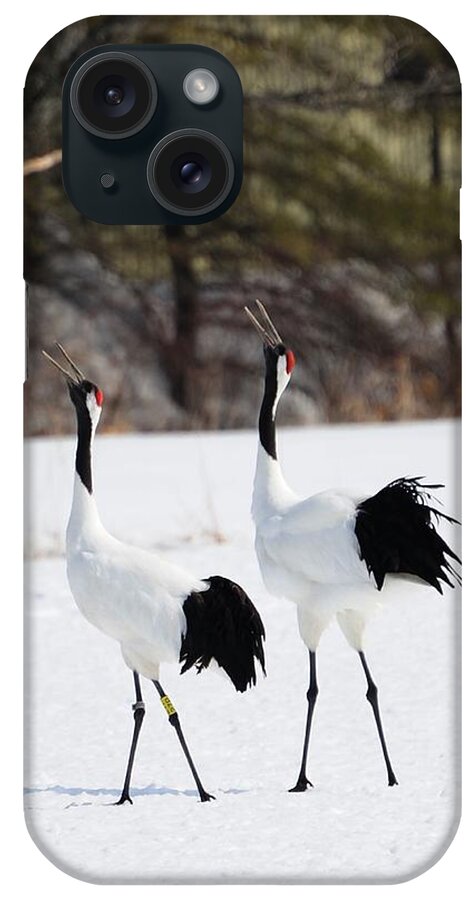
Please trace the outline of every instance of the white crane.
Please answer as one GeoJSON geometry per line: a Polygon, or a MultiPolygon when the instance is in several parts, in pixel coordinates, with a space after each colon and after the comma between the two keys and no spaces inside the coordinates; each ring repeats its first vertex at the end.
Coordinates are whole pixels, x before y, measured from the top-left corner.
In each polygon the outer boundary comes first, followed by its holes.
{"type": "Polygon", "coordinates": [[[263,342],[265,363],[264,393],[259,418],[259,439],[252,508],[256,531],[255,547],[263,579],[269,592],[296,602],[300,636],[308,649],[310,673],[307,695],[308,706],[301,766],[293,791],[301,792],[311,785],[306,772],[313,713],[318,693],[316,670],[316,653],[322,633],[335,616],[348,642],[358,653],[367,681],[367,698],[373,710],[390,786],[398,783],[390,761],[380,716],[376,686],[369,669],[363,647],[365,624],[378,607],[382,591],[385,596],[409,579],[429,584],[441,593],[441,581],[453,587],[448,574],[460,581],[449,559],[461,562],[434,528],[433,520],[441,517],[451,522],[455,521],[432,507],[428,490],[442,485],[424,485],[421,478],[400,478],[370,497],[358,499],[330,489],[301,500],[286,483],[278,460],[275,427],[276,412],[280,397],[288,384],[295,364],[294,353],[285,347],[262,303],[257,300],[255,313],[244,307],[263,342]]]}
{"type": "Polygon", "coordinates": [[[258,612],[242,588],[225,577],[217,576],[201,579],[149,552],[123,543],[109,534],[101,523],[93,493],[92,464],[92,446],[103,403],[103,392],[86,378],[58,342],[58,348],[71,368],[72,373],[43,351],[48,360],[65,376],[77,418],[77,439],[73,499],[66,539],[67,572],[71,591],[78,607],[87,620],[107,635],[119,641],[125,663],[133,672],[136,699],[133,705],[134,727],[123,789],[118,804],[131,803],[130,785],[135,753],[145,711],[139,676],[150,679],[156,688],[188,762],[202,802],[214,799],[203,787],[183,734],[178,714],[159,680],[160,663],[165,662],[182,662],[182,673],[196,665],[199,672],[208,667],[212,660],[223,669],[237,691],[242,692],[256,683],[256,660],[265,674],[263,642],[264,628],[258,612]]]}

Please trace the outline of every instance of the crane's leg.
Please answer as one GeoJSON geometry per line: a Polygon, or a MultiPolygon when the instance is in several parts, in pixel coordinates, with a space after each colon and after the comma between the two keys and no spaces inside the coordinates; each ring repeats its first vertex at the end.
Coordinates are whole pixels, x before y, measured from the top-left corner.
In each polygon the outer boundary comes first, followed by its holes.
{"type": "Polygon", "coordinates": [[[136,702],[132,705],[134,720],[134,725],[132,741],[127,766],[124,784],[120,798],[115,805],[121,805],[127,801],[132,805],[132,800],[129,793],[130,784],[133,766],[138,739],[145,713],[145,705],[143,701],[138,673],[134,670],[133,674],[136,697],[136,702]]]}
{"type": "Polygon", "coordinates": [[[378,702],[378,690],[376,685],[373,680],[363,651],[358,651],[361,662],[363,667],[367,682],[368,687],[366,697],[372,707],[379,737],[382,750],[386,766],[388,778],[388,785],[391,786],[398,784],[398,782],[392,768],[387,748],[381,720],[378,702]]]}
{"type": "Polygon", "coordinates": [[[309,651],[310,678],[307,696],[308,707],[305,734],[301,766],[296,785],[289,792],[302,792],[313,785],[307,778],[306,771],[308,751],[310,738],[313,714],[318,693],[318,689],[316,673],[316,655],[315,651],[309,651]]]}
{"type": "Polygon", "coordinates": [[[181,746],[190,768],[198,790],[201,802],[209,801],[216,798],[214,796],[205,791],[202,784],[192,758],[184,737],[178,715],[170,699],[166,694],[161,685],[156,679],[153,683],[159,693],[162,704],[168,715],[170,724],[175,728],[181,746]]]}

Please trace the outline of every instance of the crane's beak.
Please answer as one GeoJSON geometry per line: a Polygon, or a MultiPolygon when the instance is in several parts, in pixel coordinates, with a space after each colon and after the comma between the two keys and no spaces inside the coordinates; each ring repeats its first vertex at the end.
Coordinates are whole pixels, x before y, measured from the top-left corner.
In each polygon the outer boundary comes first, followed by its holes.
{"type": "Polygon", "coordinates": [[[260,300],[256,299],[256,309],[254,313],[246,306],[244,307],[245,311],[264,343],[273,348],[283,343],[281,338],[269,315],[260,300]]]}
{"type": "Polygon", "coordinates": [[[67,378],[68,382],[80,385],[85,379],[83,374],[60,343],[56,341],[56,346],[63,356],[73,371],[73,374],[72,374],[44,350],[42,350],[43,355],[47,358],[49,362],[53,365],[67,378]]]}

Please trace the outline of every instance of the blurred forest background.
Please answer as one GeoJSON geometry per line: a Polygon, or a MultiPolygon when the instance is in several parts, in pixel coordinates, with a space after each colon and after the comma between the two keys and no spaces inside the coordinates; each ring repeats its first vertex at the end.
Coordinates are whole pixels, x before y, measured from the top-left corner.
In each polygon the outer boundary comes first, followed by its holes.
{"type": "Polygon", "coordinates": [[[429,418],[459,415],[460,353],[460,83],[455,63],[443,46],[425,30],[407,20],[385,16],[265,17],[120,17],[99,16],[68,26],[42,49],[30,69],[25,90],[26,278],[29,284],[29,376],[27,387],[27,434],[71,432],[72,418],[66,392],[39,353],[59,339],[106,396],[103,427],[112,431],[252,427],[256,422],[261,386],[262,359],[258,338],[243,314],[243,306],[258,296],[268,307],[298,364],[283,406],[283,421],[298,423],[429,418]],[[61,179],[61,83],[76,56],[102,43],[204,43],[225,54],[239,71],[245,94],[245,179],[239,199],[222,218],[204,225],[157,228],[96,225],[76,212],[64,194],[61,179]]]}

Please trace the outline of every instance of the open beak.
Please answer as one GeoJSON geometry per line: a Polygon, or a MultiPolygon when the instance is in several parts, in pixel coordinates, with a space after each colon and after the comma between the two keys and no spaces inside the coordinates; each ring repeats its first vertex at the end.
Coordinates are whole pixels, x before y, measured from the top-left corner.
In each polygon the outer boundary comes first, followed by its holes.
{"type": "Polygon", "coordinates": [[[85,378],[82,372],[59,342],[56,341],[55,344],[58,349],[65,359],[74,373],[72,374],[44,350],[42,350],[43,355],[47,358],[49,362],[53,365],[67,378],[68,382],[79,385],[85,380],[85,378]]]}
{"type": "Polygon", "coordinates": [[[256,309],[254,313],[245,305],[245,311],[261,338],[268,346],[274,348],[283,342],[278,332],[264,306],[260,300],[256,299],[256,309]]]}

